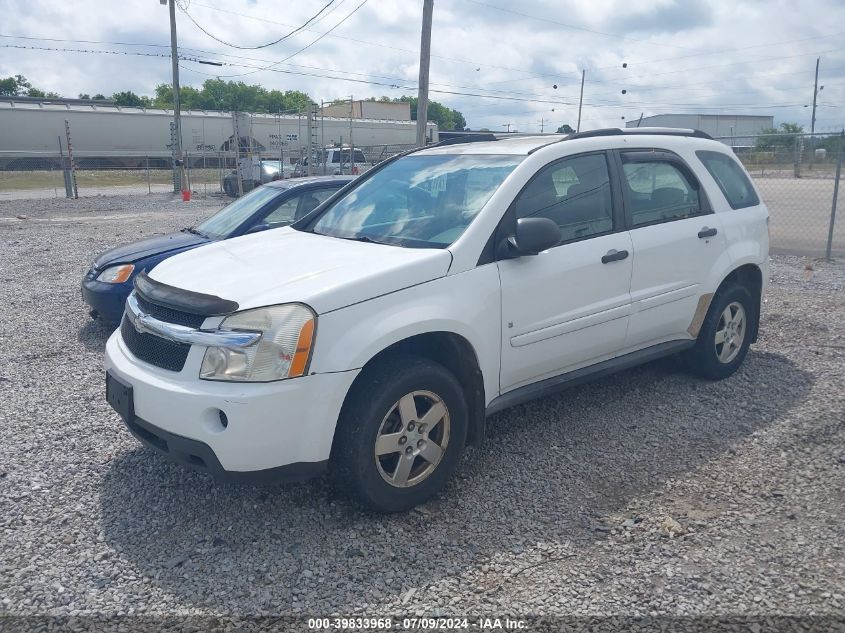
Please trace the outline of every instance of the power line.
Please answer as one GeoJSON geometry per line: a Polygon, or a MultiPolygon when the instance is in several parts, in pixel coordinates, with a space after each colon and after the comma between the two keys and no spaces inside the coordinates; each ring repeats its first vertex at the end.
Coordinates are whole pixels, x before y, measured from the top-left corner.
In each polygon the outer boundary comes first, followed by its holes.
{"type": "MultiPolygon", "coordinates": [[[[530,72],[520,68],[497,65],[470,59],[439,55],[432,53],[431,57],[438,59],[471,65],[476,67],[490,68],[515,72],[526,74],[530,72]]],[[[402,52],[417,56],[419,51],[356,38],[345,35],[331,34],[331,37],[369,46],[402,52]]],[[[233,11],[210,5],[194,2],[195,6],[237,16],[241,18],[288,27],[293,26],[289,24],[251,15],[233,11]]],[[[560,77],[562,73],[549,73],[545,74],[538,74],[538,76],[555,77],[560,77]]],[[[309,31],[316,32],[311,29],[305,29],[309,31]]]]}
{"type": "MultiPolygon", "coordinates": [[[[621,108],[637,105],[648,105],[654,110],[670,107],[706,109],[721,109],[725,107],[742,107],[746,109],[762,109],[802,107],[802,103],[780,104],[716,104],[633,102],[603,103],[584,102],[588,106],[598,108],[621,108]]],[[[575,104],[567,101],[484,94],[430,88],[431,93],[507,101],[569,106],[575,104]]],[[[8,48],[91,54],[101,54],[169,58],[168,54],[127,51],[115,51],[32,46],[6,44],[1,47],[8,48]]],[[[360,79],[353,79],[335,75],[301,72],[275,68],[263,68],[274,72],[302,76],[308,76],[369,85],[375,85],[411,91],[415,90],[416,86],[391,84],[360,79]]],[[[185,66],[180,66],[188,71],[212,77],[219,77],[219,75],[196,70],[185,66]]],[[[190,56],[180,56],[180,61],[200,63],[204,60],[190,56]]],[[[226,65],[252,68],[249,65],[226,63],[226,65]]]]}
{"type": "Polygon", "coordinates": [[[611,33],[588,28],[582,26],[565,23],[552,19],[533,15],[507,8],[485,3],[478,0],[465,0],[465,1],[490,9],[534,20],[553,24],[568,29],[582,31],[611,38],[662,46],[685,50],[690,50],[702,52],[701,49],[693,49],[686,47],[669,44],[663,44],[649,40],[645,40],[622,35],[617,33],[611,33]]]}
{"type": "MultiPolygon", "coordinates": [[[[775,46],[781,46],[787,44],[840,37],[845,33],[837,33],[833,34],[809,37],[747,46],[730,49],[722,49],[672,57],[630,62],[625,62],[628,68],[658,63],[670,62],[707,55],[720,55],[728,53],[744,51],[756,48],[765,48],[775,46]]],[[[543,76],[541,75],[534,75],[529,77],[493,82],[487,85],[499,85],[524,81],[543,76]]],[[[619,68],[624,60],[620,60],[620,62],[612,66],[594,67],[587,67],[586,70],[591,71],[599,71],[619,68]]]]}
{"type": "Polygon", "coordinates": [[[319,18],[336,0],[329,0],[320,10],[300,26],[279,38],[270,42],[256,46],[244,46],[225,41],[212,33],[198,23],[194,17],[189,12],[186,7],[179,6],[180,9],[196,27],[206,35],[216,41],[229,47],[244,50],[257,50],[269,47],[284,41],[306,28],[310,24],[319,18]]]}
{"type": "Polygon", "coordinates": [[[223,76],[228,78],[244,76],[254,74],[266,70],[270,70],[279,65],[289,60],[313,46],[327,36],[344,23],[362,8],[369,0],[362,0],[353,10],[331,28],[305,46],[284,58],[269,65],[263,68],[259,68],[248,72],[223,76]]]}
{"type": "MultiPolygon", "coordinates": [[[[314,73],[301,72],[275,68],[266,68],[258,70],[268,70],[272,72],[302,76],[308,76],[371,85],[375,85],[409,91],[415,91],[417,86],[391,84],[380,82],[314,73]]],[[[563,105],[573,105],[569,102],[550,100],[526,98],[453,91],[431,88],[428,90],[434,93],[443,94],[519,102],[540,103],[563,105]]],[[[243,73],[236,75],[226,75],[222,76],[186,67],[182,67],[186,70],[211,77],[239,76],[251,73],[243,73]]],[[[226,64],[232,66],[240,66],[248,68],[251,66],[241,64],[226,64]]]]}

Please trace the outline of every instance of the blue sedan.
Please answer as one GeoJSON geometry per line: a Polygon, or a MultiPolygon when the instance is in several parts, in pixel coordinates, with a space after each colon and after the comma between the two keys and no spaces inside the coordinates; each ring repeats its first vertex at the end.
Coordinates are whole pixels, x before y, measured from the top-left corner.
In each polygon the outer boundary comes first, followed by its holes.
{"type": "Polygon", "coordinates": [[[212,242],[289,224],[305,216],[354,178],[350,176],[325,176],[275,181],[254,190],[233,202],[205,221],[194,227],[184,229],[180,232],[151,238],[112,249],[97,256],[82,282],[82,298],[90,308],[89,314],[94,318],[115,324],[120,321],[126,299],[132,290],[135,276],[142,271],[148,271],[164,260],[174,255],[212,242]]]}

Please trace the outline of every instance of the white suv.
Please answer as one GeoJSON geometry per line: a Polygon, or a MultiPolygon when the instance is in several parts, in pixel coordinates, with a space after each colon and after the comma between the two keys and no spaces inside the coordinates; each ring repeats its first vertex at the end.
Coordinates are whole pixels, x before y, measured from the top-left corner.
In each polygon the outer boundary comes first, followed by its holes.
{"type": "Polygon", "coordinates": [[[487,415],[576,383],[670,354],[683,353],[691,369],[709,379],[725,378],[738,369],[757,334],[762,291],[767,279],[768,213],[740,163],[727,147],[696,131],[640,128],[467,143],[444,143],[391,159],[354,181],[294,225],[209,245],[171,258],[137,279],[120,328],[106,344],[107,397],[136,437],[168,458],[223,478],[249,480],[298,478],[329,470],[366,505],[388,512],[411,508],[440,490],[454,471],[465,445],[483,440],[487,415]]]}
{"type": "MultiPolygon", "coordinates": [[[[313,175],[337,175],[348,174],[357,175],[365,172],[372,168],[373,163],[369,162],[361,149],[350,150],[347,145],[342,148],[325,148],[322,157],[313,157],[314,163],[313,175]]],[[[308,158],[306,157],[296,163],[293,173],[295,177],[308,175],[308,158]]]]}

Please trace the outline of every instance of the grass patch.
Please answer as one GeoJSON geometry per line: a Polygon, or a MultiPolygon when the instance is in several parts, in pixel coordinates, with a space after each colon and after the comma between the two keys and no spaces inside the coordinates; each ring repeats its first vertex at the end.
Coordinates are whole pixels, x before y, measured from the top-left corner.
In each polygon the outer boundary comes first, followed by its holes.
{"type": "MultiPolygon", "coordinates": [[[[149,170],[149,176],[147,170],[112,169],[114,170],[76,170],[77,188],[92,187],[131,186],[146,186],[148,182],[152,185],[167,185],[172,182],[170,170],[149,170]]],[[[42,171],[0,171],[0,191],[10,190],[54,189],[64,190],[63,173],[58,170],[46,170],[42,171]]],[[[208,185],[219,186],[221,175],[219,169],[193,169],[190,173],[190,181],[195,188],[199,185],[208,185]]]]}

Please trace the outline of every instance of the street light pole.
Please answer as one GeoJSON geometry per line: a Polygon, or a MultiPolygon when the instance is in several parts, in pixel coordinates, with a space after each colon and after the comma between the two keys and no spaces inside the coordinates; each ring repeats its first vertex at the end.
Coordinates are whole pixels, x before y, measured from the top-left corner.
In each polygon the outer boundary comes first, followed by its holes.
{"type": "Polygon", "coordinates": [[[416,141],[417,146],[424,146],[426,141],[429,82],[429,76],[433,6],[433,0],[424,0],[419,72],[416,141]]]}
{"type": "Polygon", "coordinates": [[[174,183],[179,187],[174,187],[174,191],[185,190],[186,182],[182,145],[179,71],[176,23],[176,0],[169,0],[169,9],[171,44],[172,78],[174,117],[175,148],[176,162],[173,167],[174,171],[174,183]]]}

